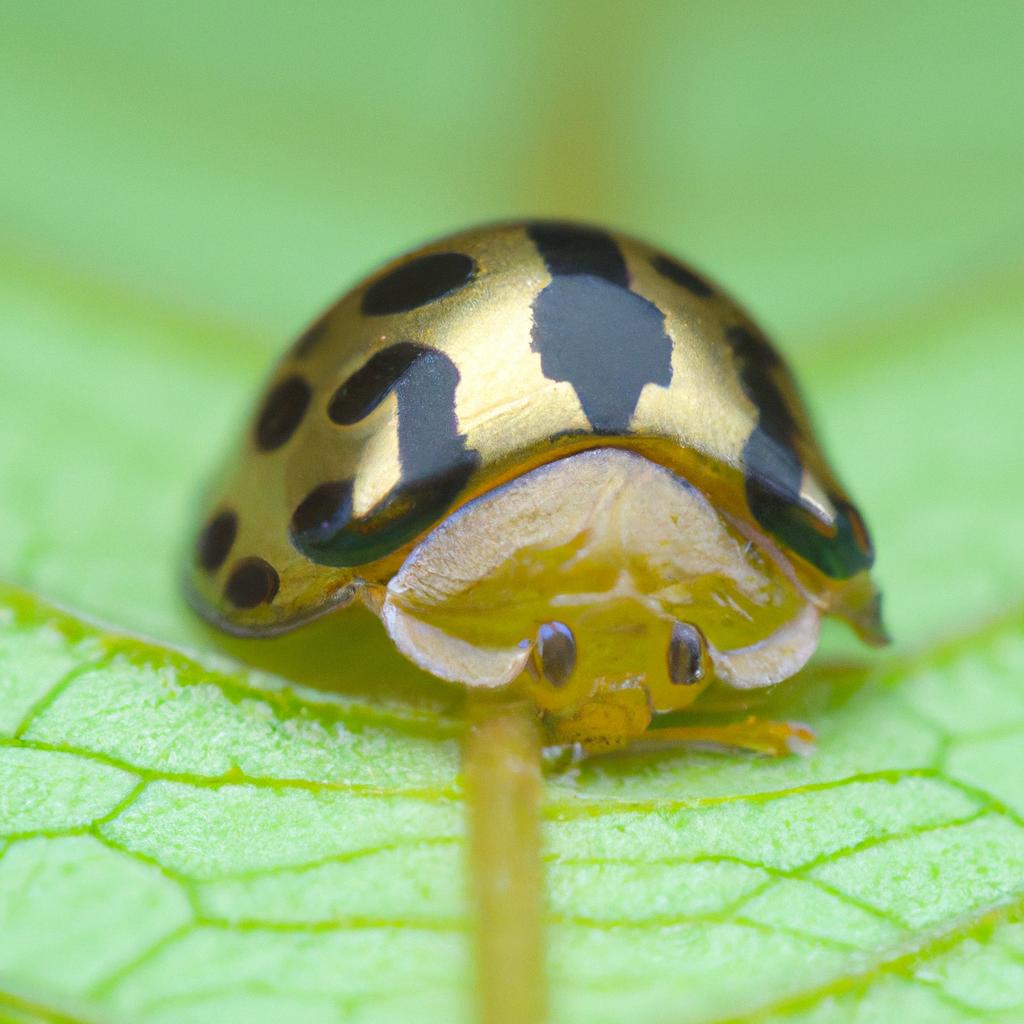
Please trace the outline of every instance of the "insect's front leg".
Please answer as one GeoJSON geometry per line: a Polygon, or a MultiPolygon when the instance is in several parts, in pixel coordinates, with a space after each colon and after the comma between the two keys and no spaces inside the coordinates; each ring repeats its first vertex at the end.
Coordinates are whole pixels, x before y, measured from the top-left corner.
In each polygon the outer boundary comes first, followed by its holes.
{"type": "Polygon", "coordinates": [[[758,719],[753,715],[734,723],[652,728],[638,740],[638,745],[692,744],[741,749],[776,756],[812,753],[816,739],[814,731],[802,723],[758,719]]]}

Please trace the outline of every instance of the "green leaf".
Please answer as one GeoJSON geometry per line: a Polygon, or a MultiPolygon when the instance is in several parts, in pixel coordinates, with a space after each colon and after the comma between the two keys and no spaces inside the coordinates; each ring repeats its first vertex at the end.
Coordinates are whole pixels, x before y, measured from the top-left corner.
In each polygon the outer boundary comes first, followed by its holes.
{"type": "MultiPolygon", "coordinates": [[[[452,1020],[466,1014],[470,984],[455,720],[288,687],[270,678],[222,671],[142,641],[112,638],[10,591],[0,631],[0,815],[5,843],[0,855],[0,958],[13,1002],[26,989],[81,1007],[82,1019],[175,1020],[330,1020],[345,1007],[367,1020],[452,1020]]],[[[1024,780],[1017,769],[1024,730],[1024,687],[1004,685],[1024,670],[1021,614],[954,645],[874,672],[812,673],[773,710],[814,720],[822,738],[816,757],[775,761],[688,751],[594,761],[551,779],[546,804],[552,998],[555,1020],[617,1021],[630,1014],[701,1021],[761,1010],[813,1021],[835,1006],[851,1016],[872,1005],[923,1007],[956,1021],[968,1010],[1018,1007],[1024,959],[1024,780]]]]}
{"type": "Polygon", "coordinates": [[[407,666],[361,610],[269,643],[226,641],[197,624],[181,602],[177,578],[196,492],[240,422],[283,339],[361,271],[429,233],[527,210],[608,221],[687,253],[721,277],[783,339],[838,466],[872,522],[895,651],[867,656],[837,629],[799,683],[773,695],[763,712],[810,721],[820,734],[814,757],[776,761],[687,749],[623,756],[550,771],[544,804],[552,1022],[677,1022],[1014,1021],[1024,1012],[1024,548],[1021,460],[1024,302],[1020,26],[1017,6],[878,9],[858,18],[808,5],[659,5],[629,23],[592,5],[438,5],[422,11],[324,6],[237,11],[194,1],[169,7],[32,3],[4,13],[0,53],[0,136],[16,140],[0,166],[0,577],[14,586],[0,590],[0,1020],[95,1022],[453,1021],[472,1015],[472,970],[459,761],[460,695],[407,666]]]}
{"type": "Polygon", "coordinates": [[[138,640],[112,638],[11,591],[0,627],[0,702],[5,710],[0,743],[0,814],[5,842],[0,859],[0,962],[5,976],[36,991],[79,1002],[93,1015],[109,1009],[129,1019],[175,1020],[245,1011],[257,1019],[320,1019],[332,1005],[371,1005],[377,1017],[400,1019],[414,1005],[435,1007],[438,1020],[453,1019],[466,999],[465,907],[459,883],[462,827],[453,721],[287,688],[271,680],[224,672],[138,640]]]}

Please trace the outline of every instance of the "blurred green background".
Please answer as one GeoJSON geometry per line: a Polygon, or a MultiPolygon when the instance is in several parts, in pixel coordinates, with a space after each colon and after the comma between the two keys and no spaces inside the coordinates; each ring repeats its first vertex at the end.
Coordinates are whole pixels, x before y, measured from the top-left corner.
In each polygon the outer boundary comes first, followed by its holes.
{"type": "Polygon", "coordinates": [[[320,307],[377,263],[430,236],[478,221],[524,214],[594,219],[648,238],[696,262],[747,303],[793,359],[835,460],[877,533],[881,575],[897,637],[912,641],[962,628],[1019,600],[1024,547],[1011,526],[1024,498],[1019,469],[1020,298],[1024,263],[1024,8],[1019,4],[770,2],[430,4],[39,3],[0,4],[0,332],[0,576],[157,638],[203,643],[178,601],[174,569],[195,490],[246,410],[273,356],[320,307]]]}
{"type": "Polygon", "coordinates": [[[2,46],[3,220],[9,246],[130,288],[155,302],[230,321],[276,343],[352,277],[417,240],[468,222],[520,213],[574,215],[617,224],[687,253],[747,297],[786,340],[810,344],[883,307],[916,301],[939,280],[960,287],[1018,253],[1024,224],[1021,54],[1024,25],[1020,4],[716,2],[622,5],[607,3],[446,4],[4,3],[2,46]]]}

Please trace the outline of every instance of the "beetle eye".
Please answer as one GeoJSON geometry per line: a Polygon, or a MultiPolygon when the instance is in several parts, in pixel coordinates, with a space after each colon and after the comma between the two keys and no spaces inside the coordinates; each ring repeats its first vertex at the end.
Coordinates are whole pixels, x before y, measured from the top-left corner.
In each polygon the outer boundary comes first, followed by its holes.
{"type": "Polygon", "coordinates": [[[564,686],[571,676],[575,667],[577,654],[575,640],[571,629],[560,621],[542,624],[537,632],[536,654],[541,674],[549,683],[557,688],[564,686]]]}
{"type": "Polygon", "coordinates": [[[703,655],[704,647],[704,640],[700,631],[693,625],[677,621],[673,626],[672,635],[668,650],[668,672],[671,683],[678,685],[691,685],[700,681],[704,675],[703,655]]]}

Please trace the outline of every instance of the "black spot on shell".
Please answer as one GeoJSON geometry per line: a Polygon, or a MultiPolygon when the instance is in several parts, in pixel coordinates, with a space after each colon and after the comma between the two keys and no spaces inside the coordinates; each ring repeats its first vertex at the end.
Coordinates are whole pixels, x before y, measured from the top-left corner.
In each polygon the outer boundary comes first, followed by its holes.
{"type": "Polygon", "coordinates": [[[665,255],[657,255],[651,261],[653,268],[662,276],[689,291],[696,296],[704,298],[713,294],[713,288],[702,278],[683,264],[665,255]]]}
{"type": "Polygon", "coordinates": [[[755,375],[759,375],[759,379],[767,382],[762,386],[777,389],[770,377],[764,376],[768,371],[782,365],[780,357],[764,337],[747,327],[737,325],[727,329],[727,340],[732,350],[742,364],[743,372],[753,380],[755,375]]]}
{"type": "Polygon", "coordinates": [[[352,425],[372,413],[395,387],[414,362],[430,350],[425,347],[408,342],[399,342],[375,354],[336,390],[328,406],[328,414],[331,420],[340,425],[352,425]]]}
{"type": "Polygon", "coordinates": [[[395,387],[398,403],[398,441],[403,483],[407,485],[428,486],[434,481],[448,478],[450,474],[461,475],[464,469],[475,467],[479,461],[478,453],[467,451],[464,436],[459,431],[455,402],[460,375],[454,363],[446,354],[434,349],[426,349],[409,367],[395,387]]]}
{"type": "Polygon", "coordinates": [[[747,500],[755,519],[776,539],[831,578],[845,579],[872,565],[873,555],[866,529],[856,509],[837,495],[828,495],[836,511],[835,527],[833,531],[802,503],[800,496],[803,467],[797,448],[799,428],[776,380],[776,373],[784,369],[778,355],[764,339],[746,327],[735,326],[728,329],[725,336],[736,358],[744,392],[758,410],[758,422],[744,446],[743,459],[747,500]]]}
{"type": "Polygon", "coordinates": [[[256,557],[249,557],[239,562],[233,569],[225,587],[225,596],[237,608],[250,609],[272,601],[279,589],[279,578],[275,569],[263,559],[256,557]]]}
{"type": "Polygon", "coordinates": [[[585,275],[597,277],[624,288],[628,288],[628,275],[624,259],[618,245],[609,234],[598,229],[564,222],[535,222],[527,226],[527,233],[536,246],[552,276],[585,275]]]}
{"type": "Polygon", "coordinates": [[[311,491],[294,512],[291,523],[292,534],[301,536],[305,544],[318,544],[328,539],[351,520],[353,481],[347,479],[323,483],[311,491]]]}
{"type": "Polygon", "coordinates": [[[350,503],[340,502],[332,519],[323,521],[325,527],[306,533],[292,532],[292,541],[296,548],[318,564],[340,567],[361,566],[385,557],[431,528],[447,511],[466,483],[476,463],[468,460],[462,465],[453,467],[430,480],[407,484],[401,481],[376,505],[362,517],[353,517],[350,503]]]}
{"type": "Polygon", "coordinates": [[[626,434],[645,384],[669,385],[672,378],[672,343],[665,331],[663,314],[654,304],[629,290],[626,266],[618,246],[610,234],[569,224],[533,224],[527,229],[553,278],[533,302],[532,349],[540,354],[542,371],[549,379],[571,383],[593,431],[603,434],[626,434]]]}
{"type": "Polygon", "coordinates": [[[867,561],[870,566],[874,560],[874,548],[866,525],[858,510],[850,503],[836,495],[829,495],[841,519],[848,523],[850,538],[867,561]]]}
{"type": "Polygon", "coordinates": [[[406,312],[438,300],[468,284],[476,274],[477,266],[473,258],[461,253],[450,252],[425,255],[403,264],[369,286],[363,296],[361,308],[364,315],[381,316],[406,312]]]}
{"type": "Polygon", "coordinates": [[[335,566],[359,566],[381,558],[422,534],[447,511],[479,463],[479,453],[466,448],[464,436],[458,430],[455,401],[459,372],[450,358],[438,350],[410,344],[407,351],[418,350],[391,388],[397,398],[400,479],[375,506],[359,517],[353,516],[351,480],[328,482],[314,489],[295,510],[292,521],[292,542],[298,550],[317,563],[335,566]]]}
{"type": "Polygon", "coordinates": [[[287,442],[300,424],[308,407],[312,393],[309,384],[300,376],[294,375],[278,383],[268,395],[258,417],[255,428],[255,442],[262,451],[275,450],[287,442]]]}
{"type": "Polygon", "coordinates": [[[224,510],[215,515],[206,525],[200,533],[197,546],[197,559],[200,566],[208,572],[215,572],[225,561],[236,538],[238,523],[236,514],[230,510],[224,510]]]}

